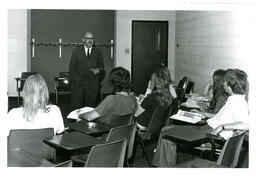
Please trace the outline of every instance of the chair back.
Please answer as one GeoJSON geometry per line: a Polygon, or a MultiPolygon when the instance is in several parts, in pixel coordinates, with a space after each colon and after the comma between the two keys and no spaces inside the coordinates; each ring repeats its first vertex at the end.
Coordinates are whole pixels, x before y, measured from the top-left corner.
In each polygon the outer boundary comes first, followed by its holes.
{"type": "Polygon", "coordinates": [[[168,117],[172,107],[172,105],[168,106],[166,106],[164,107],[158,106],[154,111],[151,118],[147,128],[145,136],[142,138],[147,140],[151,139],[151,136],[157,134],[159,134],[162,128],[166,123],[166,121],[168,117]]]}
{"type": "Polygon", "coordinates": [[[185,76],[179,81],[178,85],[175,90],[178,98],[180,102],[184,102],[183,101],[185,97],[185,91],[187,86],[188,80],[189,79],[185,76]]]}
{"type": "Polygon", "coordinates": [[[129,113],[131,114],[119,115],[112,115],[111,121],[110,121],[109,125],[113,126],[111,127],[116,127],[120,126],[127,125],[131,124],[133,120],[133,114],[135,113],[129,113]]]}
{"type": "Polygon", "coordinates": [[[243,131],[243,132],[239,134],[228,139],[225,143],[222,150],[220,155],[217,161],[217,164],[223,166],[227,167],[234,168],[236,167],[238,163],[241,150],[245,134],[245,131],[243,131]]]}
{"type": "Polygon", "coordinates": [[[8,138],[8,159],[11,158],[21,150],[27,151],[32,154],[41,158],[49,160],[53,158],[53,149],[44,143],[43,144],[43,139],[47,137],[50,137],[54,135],[54,131],[53,128],[46,128],[42,129],[24,129],[10,130],[10,132],[8,138]]]}
{"type": "Polygon", "coordinates": [[[172,105],[169,116],[171,116],[177,113],[180,107],[180,102],[178,98],[179,97],[177,97],[173,99],[172,104],[172,105]]]}
{"type": "Polygon", "coordinates": [[[184,96],[187,94],[189,94],[193,92],[194,88],[194,82],[192,81],[188,81],[187,85],[186,85],[184,93],[181,99],[181,102],[186,102],[187,100],[188,99],[184,96]]]}
{"type": "Polygon", "coordinates": [[[132,124],[128,125],[117,127],[111,129],[106,140],[108,142],[116,141],[122,139],[127,139],[127,154],[126,158],[129,159],[132,157],[133,148],[134,144],[136,130],[136,126],[135,124],[132,124]]]}
{"type": "Polygon", "coordinates": [[[54,165],[54,167],[72,167],[73,163],[72,160],[69,160],[62,162],[58,164],[54,165]]]}
{"type": "Polygon", "coordinates": [[[187,85],[185,90],[185,94],[191,94],[189,93],[193,92],[194,88],[194,82],[193,81],[189,81],[187,85]]]}
{"type": "Polygon", "coordinates": [[[37,74],[37,72],[22,72],[21,75],[20,85],[19,89],[22,91],[26,80],[29,76],[37,74]]]}
{"type": "Polygon", "coordinates": [[[181,88],[185,89],[186,85],[188,81],[188,79],[185,75],[179,82],[177,86],[177,88],[181,88]]]}
{"type": "Polygon", "coordinates": [[[127,140],[126,139],[122,139],[120,140],[103,144],[97,145],[93,147],[92,148],[88,156],[87,160],[85,164],[85,167],[123,167],[124,163],[125,153],[127,144],[127,140]]]}

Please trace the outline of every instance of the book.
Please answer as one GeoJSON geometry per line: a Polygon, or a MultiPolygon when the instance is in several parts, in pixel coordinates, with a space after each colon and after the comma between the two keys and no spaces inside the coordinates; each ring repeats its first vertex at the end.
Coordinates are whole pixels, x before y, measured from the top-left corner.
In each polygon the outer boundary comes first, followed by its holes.
{"type": "Polygon", "coordinates": [[[72,119],[78,119],[79,114],[81,114],[92,111],[93,110],[95,109],[91,107],[85,107],[83,108],[77,109],[73,111],[68,114],[67,118],[72,119]]]}
{"type": "Polygon", "coordinates": [[[181,106],[184,106],[190,108],[199,108],[200,110],[200,107],[197,103],[197,101],[191,99],[187,99],[187,101],[186,102],[181,104],[181,106]]]}
{"type": "Polygon", "coordinates": [[[170,118],[173,119],[181,121],[190,123],[194,124],[200,121],[205,118],[205,116],[199,113],[190,112],[181,110],[180,109],[177,113],[177,114],[171,116],[170,118]]]}

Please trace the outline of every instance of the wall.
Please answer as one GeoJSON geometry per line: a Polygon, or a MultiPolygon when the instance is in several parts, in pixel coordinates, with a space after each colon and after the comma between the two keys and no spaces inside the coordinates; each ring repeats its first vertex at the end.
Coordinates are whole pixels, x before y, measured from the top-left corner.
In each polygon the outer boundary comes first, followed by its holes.
{"type": "Polygon", "coordinates": [[[247,39],[251,38],[253,33],[249,31],[251,25],[252,15],[243,11],[231,12],[233,11],[177,11],[176,16],[176,45],[180,46],[176,47],[175,66],[176,81],[180,80],[184,75],[188,76],[195,81],[195,92],[202,93],[206,83],[211,79],[213,71],[220,68],[224,69],[231,68],[239,68],[246,71],[249,75],[250,71],[249,67],[252,57],[250,47],[254,45],[247,39]]]}
{"type": "MultiPolygon", "coordinates": [[[[110,43],[110,40],[114,38],[114,11],[110,10],[40,10],[36,9],[31,11],[31,34],[36,42],[59,42],[59,38],[61,38],[63,43],[72,42],[81,42],[82,36],[85,31],[90,31],[94,34],[95,42],[102,43],[110,43]]],[[[70,58],[73,50],[76,46],[62,46],[62,56],[63,57],[59,58],[59,46],[46,46],[43,45],[35,47],[35,57],[31,61],[31,70],[40,73],[45,79],[49,88],[49,92],[54,92],[54,82],[53,78],[59,75],[59,72],[68,71],[69,67],[70,58]]],[[[103,57],[105,66],[106,74],[113,68],[114,59],[110,58],[110,47],[100,47],[103,53],[103,57]]],[[[107,89],[107,85],[103,83],[103,92],[107,89]]]]}
{"type": "Polygon", "coordinates": [[[8,10],[8,96],[17,96],[16,85],[15,77],[20,77],[22,71],[29,71],[30,69],[30,65],[27,59],[28,59],[27,51],[28,47],[29,34],[28,30],[29,22],[28,24],[29,16],[27,10],[21,9],[11,9],[13,10],[8,10]]]}
{"type": "Polygon", "coordinates": [[[132,41],[131,42],[132,36],[132,20],[148,20],[157,21],[155,20],[163,21],[167,21],[169,22],[168,41],[168,67],[170,70],[173,77],[174,77],[174,59],[175,49],[174,45],[175,37],[175,12],[173,11],[145,11],[119,10],[117,11],[116,12],[116,62],[115,66],[122,66],[131,71],[131,51],[132,45],[131,47],[132,41]],[[125,51],[129,50],[129,52],[128,53],[125,51]]]}
{"type": "MultiPolygon", "coordinates": [[[[38,71],[40,73],[45,77],[51,93],[54,87],[52,77],[57,76],[59,71],[64,71],[68,70],[68,64],[70,53],[73,47],[65,47],[62,51],[62,59],[58,59],[58,50],[53,48],[40,46],[35,48],[35,59],[30,60],[30,47],[28,47],[28,51],[27,53],[27,41],[31,42],[31,36],[26,36],[31,33],[26,30],[30,30],[30,19],[27,23],[27,18],[30,18],[31,11],[26,12],[26,10],[17,10],[12,12],[8,19],[12,25],[9,29],[10,33],[16,34],[14,36],[23,36],[23,40],[19,37],[19,45],[26,45],[22,47],[17,47],[21,53],[15,52],[15,56],[14,58],[12,50],[9,50],[9,60],[8,62],[10,66],[8,69],[8,86],[9,96],[13,96],[17,95],[14,77],[19,77],[21,72],[30,70],[30,61],[32,62],[32,70],[38,71]],[[52,68],[46,72],[43,69],[45,65],[40,64],[43,59],[43,63],[48,62],[47,67],[52,68]],[[52,57],[40,58],[40,54],[49,52],[52,57]],[[50,60],[54,60],[54,64],[48,64],[50,60]],[[19,28],[19,31],[15,30],[19,28]]],[[[131,70],[131,20],[164,20],[169,21],[169,34],[168,66],[171,71],[172,75],[174,75],[174,59],[175,23],[175,15],[174,11],[127,11],[120,10],[116,11],[115,42],[116,46],[115,51],[115,60],[116,58],[115,66],[122,66],[130,70],[131,70]],[[129,49],[129,54],[125,53],[125,49],[129,49]]],[[[36,41],[42,41],[57,42],[60,35],[62,37],[64,32],[59,34],[51,30],[59,27],[54,21],[56,19],[61,19],[62,23],[61,26],[67,28],[70,33],[76,35],[73,37],[67,35],[61,40],[64,42],[80,41],[82,31],[87,28],[83,27],[76,30],[80,31],[75,33],[71,32],[74,25],[65,26],[67,20],[66,18],[63,19],[60,14],[55,12],[54,18],[48,18],[48,24],[46,19],[55,11],[53,10],[49,11],[46,17],[42,15],[45,10],[39,11],[37,9],[36,13],[32,11],[33,15],[31,19],[32,23],[32,35],[36,41]],[[47,35],[42,32],[42,29],[48,30],[47,35]]],[[[104,37],[103,33],[99,33],[95,34],[95,37],[104,37]]],[[[82,23],[84,18],[80,18],[78,22],[72,21],[74,23],[82,23]]],[[[94,22],[92,26],[89,30],[94,29],[94,22]]],[[[90,16],[91,19],[94,16],[90,16]]]]}

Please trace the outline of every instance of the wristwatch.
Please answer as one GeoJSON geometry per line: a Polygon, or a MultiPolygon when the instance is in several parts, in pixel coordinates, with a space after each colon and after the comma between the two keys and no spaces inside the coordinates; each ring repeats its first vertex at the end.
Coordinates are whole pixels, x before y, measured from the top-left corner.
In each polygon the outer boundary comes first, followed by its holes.
{"type": "Polygon", "coordinates": [[[222,127],[222,130],[226,130],[225,129],[224,125],[220,126],[222,127]]]}

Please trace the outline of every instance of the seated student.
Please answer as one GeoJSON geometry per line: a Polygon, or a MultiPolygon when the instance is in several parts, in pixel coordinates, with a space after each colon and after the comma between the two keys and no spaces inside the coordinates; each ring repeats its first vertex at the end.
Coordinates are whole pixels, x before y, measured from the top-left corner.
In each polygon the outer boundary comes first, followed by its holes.
{"type": "Polygon", "coordinates": [[[104,123],[109,124],[114,115],[123,115],[127,114],[134,113],[137,108],[137,102],[135,96],[129,94],[131,88],[130,75],[129,71],[125,69],[122,67],[118,67],[113,69],[110,73],[109,80],[110,85],[113,86],[113,90],[115,93],[114,95],[110,95],[105,98],[93,111],[79,115],[79,119],[91,121],[97,119],[101,122],[104,123]]]}
{"type": "MultiPolygon", "coordinates": [[[[213,134],[219,135],[223,138],[226,139],[230,138],[233,134],[235,130],[249,130],[249,114],[248,107],[247,103],[245,99],[245,95],[247,82],[247,75],[244,71],[236,69],[230,69],[226,71],[224,79],[225,80],[223,84],[225,91],[229,96],[227,101],[217,114],[211,118],[207,120],[207,124],[199,128],[200,129],[213,134]]],[[[154,166],[165,167],[175,167],[177,158],[176,149],[176,143],[168,140],[162,139],[161,133],[159,139],[153,162],[154,166]]],[[[168,126],[163,128],[162,132],[167,129],[173,128],[173,126],[168,126]]]]}
{"type": "MultiPolygon", "coordinates": [[[[168,83],[170,92],[173,98],[173,99],[177,97],[176,91],[175,90],[171,83],[172,83],[171,77],[170,73],[168,69],[165,65],[161,63],[161,65],[159,69],[157,70],[161,70],[161,71],[165,76],[168,83]]],[[[151,77],[150,82],[149,80],[148,85],[145,95],[145,97],[153,91],[156,87],[155,79],[156,77],[156,72],[154,72],[151,77]]]]}
{"type": "Polygon", "coordinates": [[[162,69],[159,69],[159,70],[155,72],[155,81],[154,79],[155,84],[155,88],[143,101],[136,111],[135,114],[137,125],[137,127],[141,130],[145,130],[148,125],[154,111],[156,107],[160,106],[161,107],[166,107],[170,105],[171,105],[173,98],[169,90],[169,78],[166,74],[162,69]]]}
{"type": "MultiPolygon", "coordinates": [[[[210,116],[212,116],[218,112],[223,107],[226,102],[228,97],[228,93],[225,92],[223,84],[224,82],[224,77],[226,73],[226,71],[221,69],[217,69],[219,70],[214,71],[213,75],[213,79],[212,96],[209,106],[208,106],[202,102],[199,103],[200,109],[203,112],[214,113],[210,116]]],[[[211,114],[207,114],[208,116],[211,114]]]]}
{"type": "Polygon", "coordinates": [[[9,130],[16,129],[34,129],[49,128],[53,128],[55,134],[64,132],[64,125],[62,115],[59,107],[55,105],[49,104],[49,95],[48,88],[45,81],[41,75],[37,74],[31,76],[26,79],[23,90],[23,105],[20,107],[11,109],[8,114],[7,119],[7,131],[9,135],[9,130]]]}

